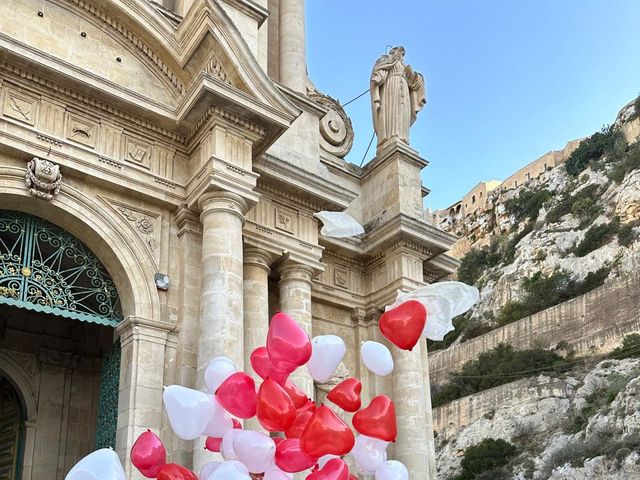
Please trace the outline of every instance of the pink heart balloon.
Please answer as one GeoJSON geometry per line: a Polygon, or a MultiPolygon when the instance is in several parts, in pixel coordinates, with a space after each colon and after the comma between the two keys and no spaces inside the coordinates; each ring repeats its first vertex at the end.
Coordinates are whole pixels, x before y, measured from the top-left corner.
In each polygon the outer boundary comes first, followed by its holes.
{"type": "Polygon", "coordinates": [[[216,392],[216,398],[223,408],[233,415],[245,419],[251,418],[256,415],[257,400],[256,387],[253,378],[243,372],[237,372],[226,379],[220,386],[216,392]]]}
{"type": "Polygon", "coordinates": [[[131,460],[134,466],[147,478],[156,478],[159,472],[166,463],[166,450],[158,436],[149,429],[140,435],[132,447],[131,452],[131,460]]]}
{"type": "Polygon", "coordinates": [[[275,369],[269,357],[266,347],[257,347],[252,353],[250,357],[250,361],[253,369],[257,375],[259,375],[263,380],[270,378],[279,384],[284,386],[288,376],[289,376],[289,372],[285,372],[275,369]]]}
{"type": "Polygon", "coordinates": [[[350,474],[348,466],[342,459],[335,458],[328,461],[323,468],[310,474],[305,480],[349,480],[350,474]]]}
{"type": "Polygon", "coordinates": [[[299,325],[287,314],[280,312],[273,316],[271,321],[267,338],[266,346],[269,357],[274,367],[278,370],[290,373],[298,367],[307,363],[311,356],[312,350],[311,343],[309,337],[303,328],[299,325]]]}

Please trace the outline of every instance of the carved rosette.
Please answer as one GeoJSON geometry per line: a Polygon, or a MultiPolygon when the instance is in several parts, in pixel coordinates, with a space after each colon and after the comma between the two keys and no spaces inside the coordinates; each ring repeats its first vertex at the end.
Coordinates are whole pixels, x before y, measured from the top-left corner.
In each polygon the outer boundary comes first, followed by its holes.
{"type": "Polygon", "coordinates": [[[353,146],[354,136],[354,132],[351,121],[341,105],[340,102],[327,95],[321,93],[314,89],[308,91],[308,97],[315,102],[329,110],[320,120],[321,148],[327,152],[341,158],[347,155],[353,146]]]}
{"type": "Polygon", "coordinates": [[[52,162],[34,157],[27,165],[25,179],[25,183],[28,188],[30,193],[34,196],[48,201],[60,192],[62,176],[60,172],[60,167],[52,162]]]}

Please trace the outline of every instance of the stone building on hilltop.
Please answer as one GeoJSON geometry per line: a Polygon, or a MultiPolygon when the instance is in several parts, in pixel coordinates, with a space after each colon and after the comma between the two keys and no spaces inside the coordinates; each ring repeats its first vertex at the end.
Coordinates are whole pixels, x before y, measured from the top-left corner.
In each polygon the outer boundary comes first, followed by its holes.
{"type": "MultiPolygon", "coordinates": [[[[290,313],[312,335],[336,333],[348,344],[341,374],[361,377],[365,404],[375,394],[386,393],[397,400],[398,439],[388,452],[411,468],[412,478],[434,478],[427,352],[424,343],[409,354],[395,350],[396,371],[390,378],[370,375],[359,361],[359,344],[366,339],[380,340],[377,317],[399,288],[411,288],[449,275],[458,264],[446,254],[455,239],[424,221],[420,172],[427,163],[400,138],[381,143],[374,158],[361,170],[343,160],[354,140],[350,121],[337,101],[311,87],[306,72],[303,0],[165,0],[163,5],[148,0],[6,0],[0,3],[0,402],[0,478],[60,480],[80,458],[98,447],[111,446],[121,455],[129,478],[139,478],[127,458],[131,445],[145,428],[161,433],[171,461],[197,469],[205,459],[200,443],[179,441],[171,431],[161,403],[163,385],[179,384],[199,389],[206,362],[218,355],[227,355],[249,371],[249,354],[264,342],[270,317],[277,309],[290,313]],[[359,238],[336,239],[320,236],[315,212],[344,209],[367,228],[359,238]]],[[[311,395],[323,395],[327,388],[298,373],[294,380],[311,395]]]]}

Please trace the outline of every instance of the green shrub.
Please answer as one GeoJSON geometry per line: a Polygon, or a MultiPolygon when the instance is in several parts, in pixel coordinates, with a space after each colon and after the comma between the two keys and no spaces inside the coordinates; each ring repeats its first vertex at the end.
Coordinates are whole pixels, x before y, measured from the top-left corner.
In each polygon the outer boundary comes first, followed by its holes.
{"type": "Polygon", "coordinates": [[[590,227],[587,231],[583,239],[574,250],[575,256],[582,257],[589,253],[596,250],[612,240],[613,238],[618,232],[620,228],[620,223],[617,219],[611,220],[611,222],[590,227]]]}
{"type": "Polygon", "coordinates": [[[621,155],[613,159],[611,163],[612,167],[607,173],[608,177],[613,181],[617,183],[621,182],[629,172],[640,169],[640,144],[637,142],[632,145],[621,155]]]}
{"type": "Polygon", "coordinates": [[[551,474],[554,468],[568,463],[574,467],[579,467],[583,466],[585,460],[604,455],[609,459],[617,459],[619,456],[618,452],[623,449],[629,449],[632,451],[640,448],[640,434],[634,433],[622,438],[617,438],[610,432],[599,432],[585,440],[579,439],[574,439],[561,448],[555,451],[547,460],[540,472],[543,478],[548,478],[551,474]]]}
{"type": "Polygon", "coordinates": [[[616,147],[616,143],[620,142],[622,136],[619,130],[613,127],[604,127],[601,132],[596,133],[581,142],[579,146],[574,150],[565,163],[565,169],[569,175],[576,177],[589,166],[589,164],[598,160],[603,156],[613,151],[616,147]]]}
{"type": "Polygon", "coordinates": [[[456,480],[476,480],[480,478],[492,479],[505,478],[505,473],[504,468],[517,453],[517,448],[513,445],[501,439],[487,438],[476,444],[467,448],[461,461],[462,472],[453,478],[456,480]]]}
{"type": "Polygon", "coordinates": [[[640,222],[634,221],[621,226],[618,232],[618,241],[619,245],[624,246],[629,246],[638,238],[638,234],[633,230],[638,226],[640,222]]]}
{"type": "Polygon", "coordinates": [[[470,285],[474,285],[480,277],[484,274],[486,270],[495,266],[499,263],[501,255],[498,250],[497,242],[493,242],[489,247],[485,246],[481,248],[472,248],[461,260],[461,264],[458,270],[458,279],[462,282],[466,283],[470,285]]]}
{"type": "Polygon", "coordinates": [[[432,395],[432,405],[436,407],[465,396],[526,377],[533,371],[537,373],[549,371],[565,366],[567,362],[559,354],[542,349],[535,349],[515,351],[511,345],[499,344],[494,349],[481,353],[477,359],[465,363],[460,371],[450,375],[449,381],[432,395]]]}
{"type": "Polygon", "coordinates": [[[545,219],[546,223],[555,223],[560,221],[563,216],[572,213],[583,221],[594,218],[603,210],[597,204],[597,200],[601,195],[601,186],[592,184],[574,193],[572,188],[567,188],[566,196],[555,205],[547,214],[545,219]]]}
{"type": "Polygon", "coordinates": [[[530,277],[522,279],[521,284],[523,291],[522,299],[515,301],[509,301],[502,306],[496,318],[496,326],[503,326],[586,293],[602,285],[610,273],[610,267],[604,267],[594,272],[590,272],[582,281],[571,280],[568,273],[558,270],[549,275],[545,275],[539,271],[530,277]]]}
{"type": "Polygon", "coordinates": [[[519,223],[525,220],[529,220],[534,221],[537,217],[542,206],[552,197],[552,193],[548,189],[530,190],[527,189],[520,192],[518,196],[510,199],[505,202],[505,208],[519,223]]]}
{"type": "Polygon", "coordinates": [[[609,355],[610,358],[617,359],[633,358],[640,357],[640,334],[634,334],[625,335],[621,346],[613,350],[609,355]]]}

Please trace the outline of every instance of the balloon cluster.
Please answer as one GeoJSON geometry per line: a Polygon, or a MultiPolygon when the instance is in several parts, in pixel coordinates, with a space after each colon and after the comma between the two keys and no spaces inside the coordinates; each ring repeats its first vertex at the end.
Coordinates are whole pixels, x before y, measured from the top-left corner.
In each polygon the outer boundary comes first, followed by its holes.
{"type": "MultiPolygon", "coordinates": [[[[357,433],[329,406],[316,404],[288,377],[297,369],[306,365],[310,375],[317,383],[326,383],[333,375],[346,353],[345,341],[334,335],[320,335],[310,340],[305,331],[287,314],[279,312],[271,320],[265,346],[253,350],[250,359],[252,368],[262,380],[258,388],[250,375],[237,369],[228,357],[217,357],[206,366],[204,380],[208,393],[177,385],[165,387],[163,400],[173,432],[182,440],[193,440],[205,435],[205,449],[222,454],[224,462],[212,461],[204,465],[199,476],[182,466],[167,462],[166,451],[159,437],[148,429],[140,435],[131,450],[131,461],[144,477],[162,480],[289,480],[295,473],[309,471],[306,480],[355,480],[343,457],[351,454],[359,473],[374,475],[376,480],[409,480],[408,470],[401,462],[387,459],[386,448],[398,436],[394,402],[385,395],[377,395],[362,409],[361,381],[352,377],[342,381],[328,393],[327,400],[341,410],[354,414],[351,423],[357,433]],[[239,420],[255,418],[266,432],[243,430],[239,420]]],[[[478,299],[478,290],[458,282],[443,282],[408,292],[399,292],[396,300],[379,319],[380,332],[398,348],[410,351],[424,337],[444,336],[453,317],[469,309],[478,299]]],[[[115,453],[103,448],[84,458],[67,475],[66,480],[104,479],[124,480],[124,473],[115,453]]],[[[368,341],[361,345],[361,358],[365,366],[377,376],[390,375],[394,367],[391,351],[381,343],[368,341]]]]}

